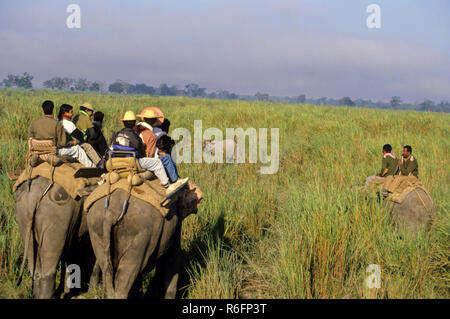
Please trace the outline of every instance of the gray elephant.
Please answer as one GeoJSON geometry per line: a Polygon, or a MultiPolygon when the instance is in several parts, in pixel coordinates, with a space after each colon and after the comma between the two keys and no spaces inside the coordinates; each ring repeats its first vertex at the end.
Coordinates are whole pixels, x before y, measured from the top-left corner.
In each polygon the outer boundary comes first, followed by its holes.
{"type": "Polygon", "coordinates": [[[128,197],[127,192],[121,189],[116,189],[111,194],[108,208],[105,213],[105,197],[98,200],[89,208],[87,220],[92,245],[103,275],[104,292],[108,298],[129,298],[138,288],[142,274],[156,267],[155,277],[152,281],[152,294],[166,298],[175,298],[181,261],[181,232],[182,220],[191,213],[196,213],[199,202],[202,196],[197,192],[192,192],[186,189],[181,195],[181,199],[173,205],[165,217],[152,205],[138,198],[131,197],[125,215],[119,220],[124,202],[128,197]],[[192,197],[193,193],[196,205],[184,205],[186,197],[192,197]]]}
{"type": "Polygon", "coordinates": [[[409,193],[401,203],[385,200],[385,203],[390,213],[394,225],[397,230],[418,231],[416,230],[422,229],[429,230],[433,222],[436,217],[435,212],[435,207],[429,195],[421,188],[417,188],[409,193]]]}
{"type": "MultiPolygon", "coordinates": [[[[33,279],[33,298],[57,298],[56,287],[56,275],[59,262],[63,262],[62,266],[74,263],[81,267],[82,282],[86,282],[94,265],[95,259],[93,253],[89,254],[90,244],[85,215],[82,211],[83,205],[83,198],[75,200],[59,185],[55,183],[49,189],[50,181],[42,176],[32,180],[29,186],[27,180],[16,189],[16,214],[23,243],[25,248],[21,274],[26,258],[28,262],[29,269],[33,279]]],[[[65,271],[61,271],[60,290],[64,285],[64,279],[65,271]]]]}

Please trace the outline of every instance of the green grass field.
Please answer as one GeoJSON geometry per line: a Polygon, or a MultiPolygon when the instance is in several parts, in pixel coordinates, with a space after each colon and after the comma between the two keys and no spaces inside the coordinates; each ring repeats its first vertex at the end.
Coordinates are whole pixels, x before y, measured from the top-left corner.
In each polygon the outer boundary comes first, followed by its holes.
{"type": "Polygon", "coordinates": [[[169,97],[132,96],[13,90],[1,89],[0,98],[0,298],[31,298],[31,280],[28,272],[21,287],[15,286],[23,251],[15,215],[15,200],[11,189],[13,184],[6,176],[7,171],[23,168],[29,123],[40,115],[40,105],[46,99],[54,100],[56,106],[67,103],[75,106],[87,101],[105,113],[104,133],[108,141],[114,131],[121,127],[118,119],[124,111],[130,109],[136,112],[147,106],[159,106],[172,123],[171,130],[180,127],[188,128],[193,135],[193,120],[203,120],[203,128],[216,127],[225,132],[225,128],[280,128],[280,167],[275,175],[260,175],[260,164],[178,164],[180,176],[188,176],[201,186],[205,199],[197,215],[191,215],[184,221],[183,234],[184,267],[179,285],[181,298],[449,298],[450,169],[450,114],[303,105],[293,105],[169,97]],[[403,126],[405,126],[405,142],[411,145],[419,164],[419,177],[431,194],[436,206],[437,219],[430,232],[400,237],[392,229],[388,215],[376,200],[365,199],[354,186],[363,185],[365,178],[378,172],[381,165],[381,149],[384,143],[392,144],[395,154],[399,155],[403,126]],[[364,282],[367,277],[366,266],[377,263],[381,268],[381,289],[368,289],[364,282]]]}

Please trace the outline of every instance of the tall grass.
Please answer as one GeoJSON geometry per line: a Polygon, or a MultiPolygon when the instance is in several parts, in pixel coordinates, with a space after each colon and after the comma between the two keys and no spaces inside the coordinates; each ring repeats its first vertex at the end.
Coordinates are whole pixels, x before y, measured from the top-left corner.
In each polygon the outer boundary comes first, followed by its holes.
{"type": "Polygon", "coordinates": [[[450,116],[446,114],[302,105],[292,105],[168,97],[130,96],[39,91],[0,90],[0,230],[0,297],[30,298],[29,277],[19,289],[13,285],[23,251],[15,219],[14,196],[11,192],[12,182],[7,180],[6,171],[23,168],[29,122],[40,115],[40,105],[44,99],[52,99],[56,105],[67,103],[75,106],[87,101],[106,114],[104,132],[108,140],[120,126],[118,119],[127,108],[139,112],[145,106],[159,106],[172,123],[171,129],[184,126],[193,134],[193,120],[202,120],[203,128],[216,127],[225,132],[225,128],[280,128],[280,167],[275,175],[259,175],[260,164],[178,164],[179,172],[197,182],[204,192],[205,198],[197,215],[189,216],[183,223],[184,265],[180,280],[180,297],[188,298],[448,298],[450,282],[449,269],[449,176],[450,116]],[[381,166],[380,152],[383,144],[391,143],[396,153],[400,151],[403,127],[406,132],[405,141],[412,146],[419,165],[419,177],[430,191],[436,207],[437,220],[430,232],[401,236],[393,231],[388,214],[377,201],[363,198],[355,186],[363,184],[366,176],[376,174],[381,166]],[[371,263],[381,266],[381,289],[369,289],[365,287],[366,269],[371,263]]]}

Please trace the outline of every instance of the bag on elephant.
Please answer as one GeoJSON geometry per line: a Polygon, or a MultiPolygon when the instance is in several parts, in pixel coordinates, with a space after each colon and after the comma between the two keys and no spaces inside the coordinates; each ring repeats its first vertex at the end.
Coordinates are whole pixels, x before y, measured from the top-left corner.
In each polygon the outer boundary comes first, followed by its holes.
{"type": "Polygon", "coordinates": [[[127,177],[131,172],[140,173],[146,172],[141,167],[136,157],[110,157],[106,162],[106,170],[109,172],[117,172],[121,178],[127,177]]]}

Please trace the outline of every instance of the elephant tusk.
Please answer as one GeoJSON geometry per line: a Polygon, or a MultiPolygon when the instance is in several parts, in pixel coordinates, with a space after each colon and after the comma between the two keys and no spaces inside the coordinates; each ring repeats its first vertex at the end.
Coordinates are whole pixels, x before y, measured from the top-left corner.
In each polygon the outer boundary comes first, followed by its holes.
{"type": "Polygon", "coordinates": [[[119,217],[116,222],[117,223],[121,220],[126,212],[129,203],[127,199],[126,199],[123,204],[122,211],[119,217]]]}
{"type": "Polygon", "coordinates": [[[52,183],[50,183],[43,193],[41,197],[41,199],[44,197],[53,185],[53,181],[52,183]]]}
{"type": "Polygon", "coordinates": [[[109,206],[109,198],[107,197],[106,196],[104,208],[104,209],[105,214],[109,206]]]}

